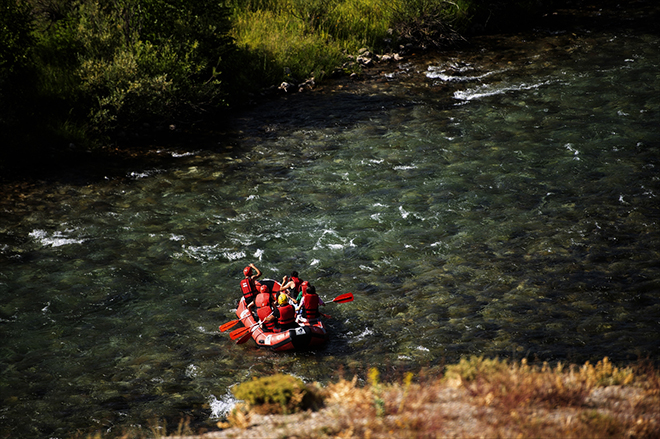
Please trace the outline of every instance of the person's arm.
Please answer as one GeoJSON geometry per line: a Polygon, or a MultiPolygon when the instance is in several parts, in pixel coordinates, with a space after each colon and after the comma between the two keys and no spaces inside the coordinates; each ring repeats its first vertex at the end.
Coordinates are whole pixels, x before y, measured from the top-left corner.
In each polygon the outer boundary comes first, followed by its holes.
{"type": "Polygon", "coordinates": [[[295,282],[291,280],[290,279],[289,281],[287,276],[284,276],[281,287],[280,286],[280,291],[283,291],[295,288],[295,282]]]}
{"type": "Polygon", "coordinates": [[[294,298],[292,295],[293,290],[295,287],[295,283],[293,280],[287,281],[289,279],[288,276],[284,276],[282,286],[280,287],[280,291],[286,294],[288,298],[296,304],[299,302],[299,299],[294,298]]]}
{"type": "Polygon", "coordinates": [[[301,309],[303,305],[304,301],[304,297],[303,297],[299,304],[295,306],[295,310],[297,311],[301,309]]]}
{"type": "Polygon", "coordinates": [[[295,304],[298,304],[298,299],[297,301],[294,297],[287,293],[287,295],[291,301],[295,304]]]}
{"type": "Polygon", "coordinates": [[[253,279],[256,279],[260,277],[262,274],[262,273],[259,268],[258,268],[252,263],[251,263],[248,265],[256,271],[256,274],[250,277],[253,279]]]}

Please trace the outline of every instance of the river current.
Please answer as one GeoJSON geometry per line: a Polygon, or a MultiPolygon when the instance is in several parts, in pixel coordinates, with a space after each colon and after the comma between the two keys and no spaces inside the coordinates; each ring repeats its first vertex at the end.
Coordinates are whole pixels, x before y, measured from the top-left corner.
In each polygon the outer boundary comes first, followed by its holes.
{"type": "Polygon", "coordinates": [[[658,364],[660,353],[660,37],[645,31],[579,31],[485,38],[472,49],[401,61],[373,73],[369,82],[333,82],[322,90],[270,101],[237,116],[232,125],[238,135],[173,149],[151,148],[167,159],[167,165],[125,170],[125,175],[79,184],[64,181],[34,185],[0,199],[0,384],[1,388],[0,433],[4,437],[67,437],[77,431],[119,435],[126,427],[147,427],[156,420],[171,426],[186,417],[211,426],[233,405],[229,387],[254,376],[284,371],[311,382],[362,373],[371,366],[395,377],[406,371],[433,373],[467,355],[555,362],[595,362],[606,356],[619,365],[647,358],[658,364]],[[326,300],[353,291],[355,301],[324,307],[331,340],[317,351],[281,354],[257,349],[252,342],[236,346],[217,326],[234,318],[242,268],[252,261],[270,278],[278,279],[296,269],[326,300]]]}

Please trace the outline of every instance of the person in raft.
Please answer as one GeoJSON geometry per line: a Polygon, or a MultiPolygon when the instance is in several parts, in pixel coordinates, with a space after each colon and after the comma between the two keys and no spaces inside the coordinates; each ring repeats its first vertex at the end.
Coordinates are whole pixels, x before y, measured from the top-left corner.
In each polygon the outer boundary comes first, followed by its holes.
{"type": "Polygon", "coordinates": [[[301,311],[298,320],[302,322],[315,321],[320,317],[320,313],[318,309],[319,305],[324,306],[326,305],[317,294],[314,286],[309,285],[302,294],[300,302],[296,307],[297,312],[301,311]]]}
{"type": "Polygon", "coordinates": [[[261,285],[259,294],[256,297],[254,302],[256,307],[258,320],[259,320],[263,329],[268,332],[274,332],[275,329],[276,317],[273,313],[273,303],[274,305],[273,297],[270,290],[267,285],[261,285]]]}
{"type": "Polygon", "coordinates": [[[247,306],[251,307],[258,292],[256,283],[256,279],[260,277],[263,273],[252,263],[250,263],[249,266],[245,267],[243,271],[245,278],[241,280],[240,284],[241,290],[247,306]]]}
{"type": "Polygon", "coordinates": [[[289,297],[283,293],[278,296],[278,304],[277,308],[273,311],[275,315],[276,313],[279,332],[293,328],[299,327],[298,326],[295,320],[295,310],[293,306],[289,302],[289,297]]]}
{"type": "Polygon", "coordinates": [[[305,290],[306,292],[308,287],[309,289],[309,283],[310,282],[306,281],[300,284],[300,290],[298,290],[298,297],[296,297],[296,303],[300,303],[300,302],[302,299],[303,294],[305,294],[305,290]]]}
{"type": "Polygon", "coordinates": [[[299,306],[303,296],[307,289],[310,285],[308,281],[305,281],[301,283],[301,284],[299,293],[295,301],[296,305],[297,303],[296,309],[296,313],[297,317],[300,317],[302,313],[302,308],[299,306]]]}
{"type": "Polygon", "coordinates": [[[299,277],[298,271],[293,271],[290,277],[285,275],[283,278],[280,290],[286,294],[297,304],[299,300],[295,298],[300,291],[301,285],[303,282],[299,277]]]}

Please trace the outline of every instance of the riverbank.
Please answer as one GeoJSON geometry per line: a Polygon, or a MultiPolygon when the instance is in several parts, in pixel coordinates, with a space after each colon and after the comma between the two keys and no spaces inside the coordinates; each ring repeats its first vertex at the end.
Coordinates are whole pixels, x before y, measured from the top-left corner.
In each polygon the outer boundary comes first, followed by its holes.
{"type": "Polygon", "coordinates": [[[394,437],[423,438],[433,437],[452,438],[504,437],[535,438],[660,438],[660,378],[655,370],[639,366],[621,369],[613,366],[606,358],[595,365],[588,364],[568,367],[531,366],[524,362],[511,364],[502,361],[473,358],[448,367],[442,376],[420,376],[413,380],[412,373],[396,383],[381,383],[373,369],[363,386],[356,377],[350,380],[343,379],[323,387],[314,387],[326,404],[321,410],[286,415],[276,414],[263,414],[258,406],[248,409],[239,405],[226,420],[217,424],[224,429],[196,436],[186,435],[170,436],[171,439],[212,438],[328,438],[335,437],[390,438],[394,437]]]}
{"type": "MultiPolygon", "coordinates": [[[[0,182],[12,182],[20,180],[69,178],[72,174],[83,180],[103,178],[116,169],[120,172],[134,164],[153,157],[150,145],[176,147],[212,136],[217,144],[218,131],[229,132],[232,117],[238,112],[251,109],[267,100],[276,100],[303,91],[314,91],[318,94],[340,87],[349,88],[368,87],[370,82],[382,80],[380,72],[397,63],[414,60],[423,54],[438,50],[437,46],[410,41],[405,46],[372,48],[371,38],[360,51],[355,41],[348,52],[345,47],[340,58],[332,58],[316,78],[309,77],[313,69],[309,66],[293,71],[286,64],[292,49],[277,49],[289,54],[283,60],[273,61],[242,59],[258,72],[260,63],[269,64],[268,72],[254,73],[244,66],[226,74],[224,81],[237,95],[228,107],[221,105],[204,107],[203,114],[191,118],[165,117],[137,122],[139,118],[131,118],[130,129],[116,130],[112,136],[90,148],[83,133],[72,134],[77,125],[71,118],[57,134],[42,138],[34,135],[43,131],[45,118],[31,116],[20,134],[31,133],[26,138],[32,142],[23,142],[22,147],[5,147],[0,153],[3,159],[0,164],[0,182]]],[[[519,20],[515,23],[504,20],[498,25],[488,19],[489,26],[479,31],[477,25],[460,40],[463,48],[476,47],[483,35],[493,35],[497,32],[559,33],[582,32],[586,30],[636,28],[656,32],[655,26],[660,8],[655,4],[646,0],[638,0],[622,6],[618,2],[585,0],[568,4],[559,1],[550,12],[537,11],[525,20],[519,20]]],[[[299,57],[314,64],[314,56],[303,53],[299,57]]],[[[303,61],[291,61],[291,66],[303,61]]],[[[245,36],[242,45],[250,40],[245,36]]],[[[276,59],[277,55],[271,53],[270,58],[276,59]]],[[[71,111],[59,111],[58,114],[65,114],[71,111]]]]}

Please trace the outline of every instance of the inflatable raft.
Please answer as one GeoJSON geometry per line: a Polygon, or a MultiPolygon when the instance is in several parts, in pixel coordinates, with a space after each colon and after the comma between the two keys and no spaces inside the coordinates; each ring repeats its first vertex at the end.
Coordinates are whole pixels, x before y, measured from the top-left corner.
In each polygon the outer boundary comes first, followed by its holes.
{"type": "MultiPolygon", "coordinates": [[[[259,347],[269,348],[275,351],[283,351],[304,349],[324,344],[327,340],[327,334],[324,326],[320,319],[315,321],[300,323],[298,327],[286,330],[282,332],[269,332],[265,331],[258,325],[258,321],[250,310],[246,306],[244,298],[241,298],[236,311],[237,316],[246,328],[249,328],[252,338],[259,347]]],[[[265,284],[269,286],[273,292],[279,291],[280,284],[272,280],[261,280],[258,284],[265,284]]]]}

